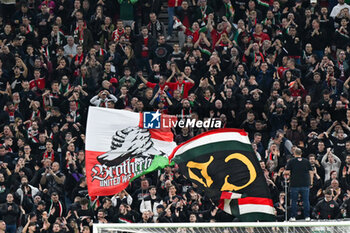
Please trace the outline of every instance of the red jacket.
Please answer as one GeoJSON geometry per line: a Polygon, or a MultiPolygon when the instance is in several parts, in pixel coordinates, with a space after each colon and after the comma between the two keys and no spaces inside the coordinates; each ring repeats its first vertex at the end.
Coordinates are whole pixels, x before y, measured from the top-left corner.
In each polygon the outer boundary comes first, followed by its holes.
{"type": "Polygon", "coordinates": [[[168,7],[175,7],[175,5],[176,1],[178,2],[177,6],[176,7],[177,7],[181,6],[182,2],[182,0],[172,0],[168,0],[168,7]]]}
{"type": "Polygon", "coordinates": [[[303,97],[307,94],[304,88],[302,87],[297,88],[299,89],[293,89],[295,88],[291,87],[289,89],[291,93],[291,96],[294,97],[299,97],[297,96],[303,97]]]}
{"type": "Polygon", "coordinates": [[[46,84],[45,78],[40,78],[37,80],[34,79],[29,82],[30,88],[30,89],[34,89],[32,88],[37,87],[37,90],[43,90],[45,88],[45,84],[46,84]]]}
{"type": "Polygon", "coordinates": [[[178,81],[176,82],[169,82],[165,84],[168,85],[168,86],[172,91],[177,90],[179,90],[182,96],[182,98],[186,98],[188,97],[188,93],[191,88],[196,84],[184,81],[181,85],[178,81]]]}
{"type": "Polygon", "coordinates": [[[260,35],[259,35],[255,33],[253,33],[253,36],[256,42],[260,42],[256,39],[258,38],[261,38],[261,42],[260,40],[261,43],[266,40],[270,40],[270,39],[269,35],[263,32],[261,32],[260,35]]]}

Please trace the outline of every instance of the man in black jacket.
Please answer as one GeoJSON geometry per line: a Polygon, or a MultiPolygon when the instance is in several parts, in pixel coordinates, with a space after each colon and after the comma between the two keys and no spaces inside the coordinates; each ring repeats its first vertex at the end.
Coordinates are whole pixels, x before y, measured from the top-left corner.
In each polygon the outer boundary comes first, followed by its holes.
{"type": "Polygon", "coordinates": [[[59,200],[59,194],[56,192],[52,192],[50,202],[52,204],[48,205],[47,205],[46,209],[49,215],[48,221],[52,224],[55,223],[55,222],[57,218],[65,216],[66,212],[66,209],[64,203],[59,200]]]}
{"type": "Polygon", "coordinates": [[[324,194],[325,198],[317,203],[317,204],[314,209],[313,214],[315,218],[320,219],[337,219],[340,213],[339,207],[338,203],[334,200],[333,199],[332,194],[332,190],[328,188],[324,191],[324,194]]]}
{"type": "Polygon", "coordinates": [[[150,55],[150,64],[152,67],[152,64],[157,63],[155,64],[160,64],[161,68],[161,70],[166,70],[166,64],[168,60],[169,55],[173,52],[173,48],[168,44],[166,43],[165,36],[163,35],[159,35],[157,39],[157,44],[152,51],[150,55]]]}
{"type": "Polygon", "coordinates": [[[147,28],[148,27],[142,27],[141,31],[141,35],[136,39],[135,46],[134,51],[135,49],[135,56],[137,59],[137,64],[139,69],[141,70],[144,68],[146,68],[149,75],[151,73],[150,62],[150,54],[156,44],[155,40],[151,37],[149,36],[149,32],[147,28]]]}
{"type": "Polygon", "coordinates": [[[11,193],[10,193],[7,195],[6,202],[1,206],[0,211],[6,224],[6,232],[11,233],[15,233],[16,231],[17,226],[16,225],[18,217],[19,212],[19,208],[18,205],[13,202],[14,200],[13,194],[11,193]]]}

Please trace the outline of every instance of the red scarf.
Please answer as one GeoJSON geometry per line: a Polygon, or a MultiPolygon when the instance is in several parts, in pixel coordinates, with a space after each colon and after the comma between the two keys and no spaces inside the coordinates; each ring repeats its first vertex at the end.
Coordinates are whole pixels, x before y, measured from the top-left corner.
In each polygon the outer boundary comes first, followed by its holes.
{"type": "MultiPolygon", "coordinates": [[[[264,58],[263,54],[259,51],[259,54],[262,60],[263,63],[265,61],[264,58]]],[[[257,57],[258,57],[254,51],[254,61],[257,62],[257,57]]]]}
{"type": "Polygon", "coordinates": [[[6,111],[11,119],[11,117],[15,117],[14,116],[15,111],[11,111],[7,108],[6,107],[6,111]]]}
{"type": "Polygon", "coordinates": [[[106,101],[105,100],[101,100],[100,105],[100,107],[106,107],[106,101]]]}
{"type": "MultiPolygon", "coordinates": [[[[81,65],[83,61],[84,56],[83,52],[80,56],[80,58],[78,54],[77,54],[74,59],[76,61],[78,61],[78,65],[81,65]]],[[[79,76],[80,71],[78,67],[77,70],[76,68],[73,75],[75,76],[79,76]]]]}
{"type": "Polygon", "coordinates": [[[16,112],[19,108],[19,103],[14,103],[15,110],[16,112]]]}
{"type": "Polygon", "coordinates": [[[128,106],[128,96],[126,95],[124,99],[124,105],[125,107],[128,106]]]}
{"type": "Polygon", "coordinates": [[[84,57],[84,55],[83,52],[80,56],[80,58],[78,54],[75,56],[75,61],[78,61],[80,66],[80,63],[81,65],[84,57]]]}
{"type": "Polygon", "coordinates": [[[31,24],[27,25],[26,30],[27,35],[28,33],[33,31],[33,29],[31,25],[29,25],[31,24]]]}
{"type": "MultiPolygon", "coordinates": [[[[182,109],[181,112],[181,118],[183,119],[185,115],[185,109],[182,109]]],[[[189,116],[192,112],[192,111],[190,107],[189,110],[189,116]]]]}
{"type": "Polygon", "coordinates": [[[179,91],[180,91],[182,97],[184,92],[185,83],[183,81],[180,85],[179,81],[177,84],[177,88],[175,88],[179,91]]]}
{"type": "Polygon", "coordinates": [[[39,141],[37,137],[33,135],[30,135],[31,139],[32,139],[33,143],[39,143],[39,141]]]}
{"type": "MultiPolygon", "coordinates": [[[[59,208],[58,209],[59,217],[62,217],[63,215],[63,209],[62,205],[60,201],[58,201],[58,206],[59,208]]],[[[52,200],[51,199],[51,204],[48,212],[49,214],[54,206],[54,204],[52,200]]]]}
{"type": "Polygon", "coordinates": [[[80,29],[78,25],[75,30],[75,34],[78,34],[78,36],[80,44],[82,44],[84,39],[83,40],[84,35],[85,21],[84,23],[84,27],[80,29]]]}
{"type": "Polygon", "coordinates": [[[53,163],[54,161],[54,155],[55,157],[54,152],[52,149],[52,152],[45,151],[43,155],[43,159],[49,158],[49,160],[50,158],[53,163]]]}
{"type": "Polygon", "coordinates": [[[100,56],[104,56],[104,52],[105,54],[104,49],[100,48],[99,50],[99,54],[100,56]]]}
{"type": "Polygon", "coordinates": [[[38,112],[33,111],[30,118],[31,121],[34,120],[35,117],[39,117],[40,119],[40,115],[41,115],[39,110],[36,111],[38,112]]]}
{"type": "Polygon", "coordinates": [[[123,35],[125,32],[124,27],[121,31],[118,29],[117,28],[114,32],[113,30],[112,37],[113,41],[118,41],[121,35],[123,35]]]}
{"type": "Polygon", "coordinates": [[[252,23],[252,25],[256,26],[257,22],[257,17],[256,19],[255,17],[254,22],[250,19],[250,20],[252,23]]]}
{"type": "Polygon", "coordinates": [[[344,71],[344,67],[343,62],[338,61],[338,67],[341,72],[340,77],[344,77],[345,76],[344,71]]]}

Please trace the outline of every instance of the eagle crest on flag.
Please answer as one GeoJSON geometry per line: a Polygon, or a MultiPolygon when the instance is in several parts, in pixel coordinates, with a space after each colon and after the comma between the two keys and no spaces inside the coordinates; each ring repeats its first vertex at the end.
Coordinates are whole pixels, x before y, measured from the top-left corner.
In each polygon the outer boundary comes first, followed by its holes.
{"type": "Polygon", "coordinates": [[[109,166],[116,166],[120,164],[124,161],[129,158],[138,157],[148,157],[152,158],[156,155],[164,156],[165,152],[162,151],[155,148],[149,130],[136,127],[128,127],[121,130],[117,130],[115,134],[112,136],[111,147],[110,145],[111,150],[97,157],[97,160],[102,164],[109,166]]]}

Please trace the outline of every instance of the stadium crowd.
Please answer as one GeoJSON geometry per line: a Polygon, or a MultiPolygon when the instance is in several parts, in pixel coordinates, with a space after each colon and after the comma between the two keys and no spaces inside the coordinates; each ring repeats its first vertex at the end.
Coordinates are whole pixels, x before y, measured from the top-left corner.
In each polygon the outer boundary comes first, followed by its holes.
{"type": "MultiPolygon", "coordinates": [[[[218,209],[197,187],[182,176],[175,167],[167,167],[163,171],[151,173],[131,183],[127,189],[111,197],[88,197],[86,185],[84,155],[86,117],[88,106],[122,109],[138,112],[156,110],[182,118],[189,117],[197,119],[218,118],[224,127],[243,128],[248,132],[273,198],[277,219],[283,222],[286,210],[291,218],[337,219],[350,217],[350,115],[349,102],[350,62],[350,6],[342,0],[198,0],[168,0],[167,4],[158,0],[31,0],[25,1],[1,0],[0,37],[0,216],[0,232],[90,232],[92,223],[121,222],[177,222],[232,221],[233,217],[218,209]],[[308,186],[304,193],[309,193],[310,213],[304,213],[305,201],[296,200],[294,210],[285,206],[285,187],[296,172],[287,162],[294,154],[308,159],[312,183],[294,185],[308,186]],[[163,11],[168,11],[165,23],[160,20],[163,11]]],[[[209,129],[183,128],[174,130],[176,143],[181,143],[209,129]]]]}

